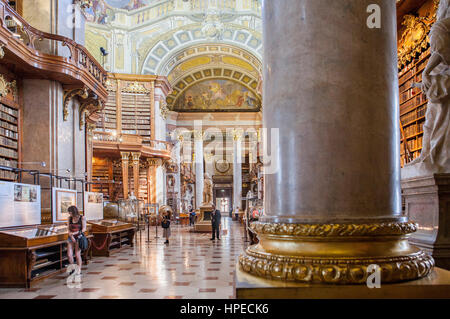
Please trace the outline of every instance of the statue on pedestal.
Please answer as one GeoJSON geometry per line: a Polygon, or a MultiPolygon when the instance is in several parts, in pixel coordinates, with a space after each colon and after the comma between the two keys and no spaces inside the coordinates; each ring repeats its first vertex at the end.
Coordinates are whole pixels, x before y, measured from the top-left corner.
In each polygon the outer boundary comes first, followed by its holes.
{"type": "Polygon", "coordinates": [[[441,0],[438,8],[436,21],[430,32],[430,36],[431,56],[425,69],[422,74],[422,90],[427,95],[428,101],[424,127],[423,144],[421,155],[409,164],[405,166],[402,172],[402,178],[409,178],[430,175],[436,173],[450,173],[450,0],[441,0]]]}
{"type": "Polygon", "coordinates": [[[202,206],[211,206],[213,203],[213,184],[211,178],[207,172],[204,176],[203,195],[203,201],[202,206]]]}

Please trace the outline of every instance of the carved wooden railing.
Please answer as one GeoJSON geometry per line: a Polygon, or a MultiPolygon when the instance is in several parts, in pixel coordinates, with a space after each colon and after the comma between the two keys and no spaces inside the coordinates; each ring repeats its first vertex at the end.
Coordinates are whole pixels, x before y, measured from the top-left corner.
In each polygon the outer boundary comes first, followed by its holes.
{"type": "Polygon", "coordinates": [[[67,59],[69,63],[73,65],[81,71],[84,71],[91,75],[102,88],[106,89],[107,73],[91,54],[87,50],[85,47],[66,37],[58,35],[47,33],[36,29],[30,25],[12,8],[4,0],[0,0],[0,13],[1,25],[7,29],[12,33],[14,39],[23,43],[28,49],[37,51],[46,54],[59,56],[67,59]],[[59,47],[67,47],[69,54],[67,55],[57,54],[59,47]]]}
{"type": "MultiPolygon", "coordinates": [[[[169,142],[144,138],[138,135],[124,134],[117,135],[108,132],[104,132],[94,131],[93,135],[94,145],[95,148],[95,142],[105,142],[114,144],[118,144],[139,145],[151,150],[159,153],[163,153],[166,155],[170,155],[173,145],[169,142]]],[[[145,149],[142,150],[145,151],[145,149]]]]}

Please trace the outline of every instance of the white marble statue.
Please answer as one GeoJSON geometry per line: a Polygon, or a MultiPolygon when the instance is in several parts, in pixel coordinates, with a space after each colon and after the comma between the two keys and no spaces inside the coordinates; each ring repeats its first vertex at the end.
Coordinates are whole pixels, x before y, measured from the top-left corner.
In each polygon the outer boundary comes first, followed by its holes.
{"type": "Polygon", "coordinates": [[[430,175],[436,173],[450,173],[450,0],[441,0],[437,14],[437,19],[430,32],[431,56],[427,66],[422,75],[422,90],[427,95],[428,103],[424,127],[423,144],[421,155],[402,169],[402,178],[410,178],[430,175]]]}
{"type": "Polygon", "coordinates": [[[213,186],[212,181],[208,173],[205,173],[204,177],[203,194],[203,201],[202,205],[211,205],[213,201],[213,186]]]}

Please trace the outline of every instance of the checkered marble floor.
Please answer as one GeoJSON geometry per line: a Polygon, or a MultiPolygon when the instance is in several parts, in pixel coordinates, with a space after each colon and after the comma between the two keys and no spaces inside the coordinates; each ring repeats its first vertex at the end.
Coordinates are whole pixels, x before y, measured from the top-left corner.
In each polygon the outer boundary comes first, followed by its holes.
{"type": "Polygon", "coordinates": [[[149,237],[152,242],[147,243],[147,230],[136,233],[136,244],[134,248],[125,248],[115,253],[110,257],[94,257],[89,264],[82,269],[82,282],[78,287],[69,288],[66,283],[67,274],[63,274],[41,281],[30,289],[6,288],[0,288],[0,299],[12,298],[29,299],[38,299],[51,298],[58,299],[75,298],[79,299],[116,298],[147,298],[154,299],[158,298],[189,299],[223,299],[234,298],[234,279],[235,267],[238,257],[248,244],[244,241],[244,231],[242,225],[226,217],[222,224],[224,231],[221,240],[210,241],[211,234],[190,232],[191,227],[187,226],[175,225],[171,227],[172,235],[169,245],[164,245],[161,228],[157,229],[159,238],[155,238],[155,227],[151,227],[149,237]]]}

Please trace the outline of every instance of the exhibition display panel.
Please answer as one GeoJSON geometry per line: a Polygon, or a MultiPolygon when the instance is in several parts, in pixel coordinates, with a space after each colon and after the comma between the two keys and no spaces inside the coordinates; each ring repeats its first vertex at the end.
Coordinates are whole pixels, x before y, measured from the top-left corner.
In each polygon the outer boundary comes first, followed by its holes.
{"type": "Polygon", "coordinates": [[[113,251],[126,247],[134,247],[134,236],[137,229],[132,224],[116,220],[99,220],[97,221],[91,221],[87,222],[92,226],[93,241],[92,246],[93,256],[110,256],[113,251]]]}
{"type": "MultiPolygon", "coordinates": [[[[41,225],[10,229],[0,230],[0,287],[23,287],[30,288],[35,282],[63,272],[68,263],[67,250],[68,229],[66,225],[56,224],[50,225],[41,225]]],[[[92,256],[91,247],[89,243],[89,248],[81,254],[83,261],[86,265],[92,256]]],[[[91,244],[92,237],[90,233],[90,226],[87,226],[86,236],[91,244]]]]}

